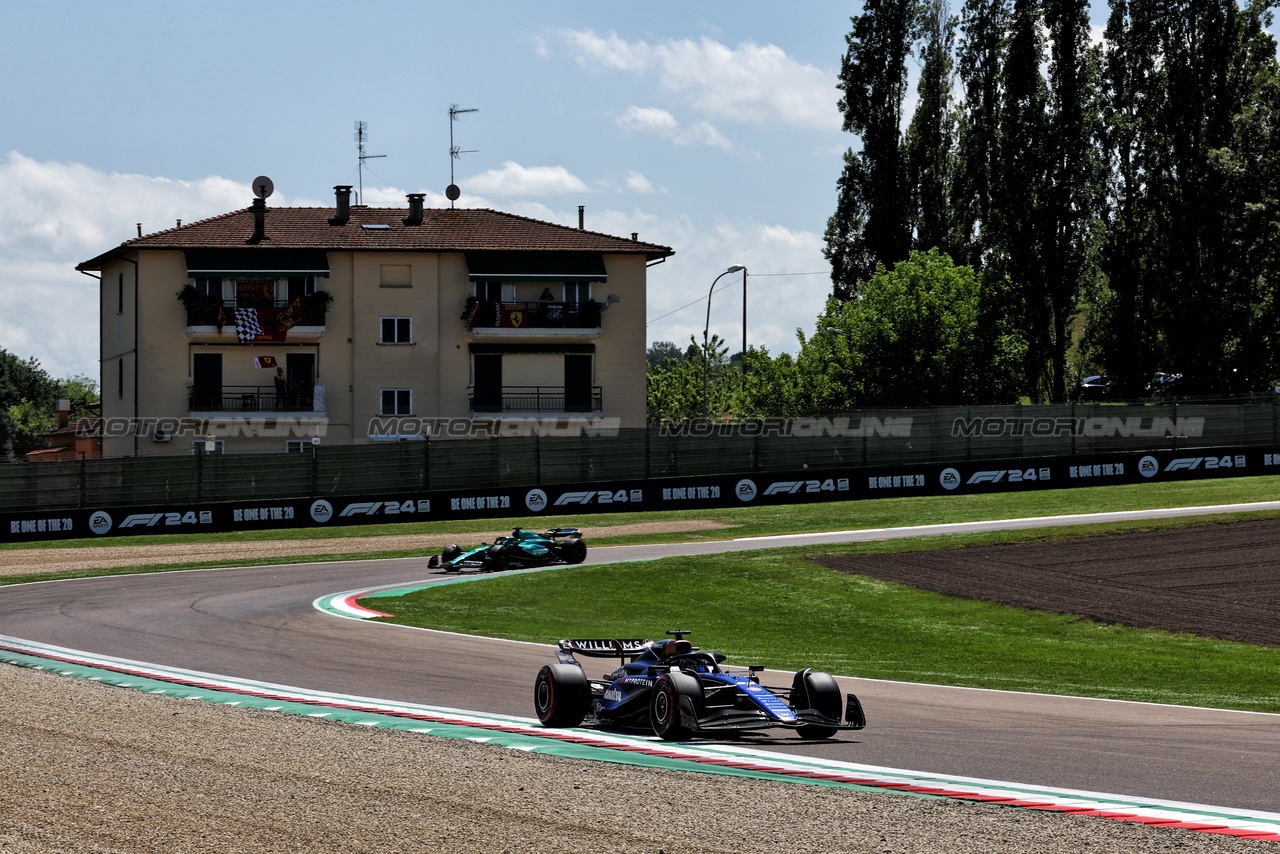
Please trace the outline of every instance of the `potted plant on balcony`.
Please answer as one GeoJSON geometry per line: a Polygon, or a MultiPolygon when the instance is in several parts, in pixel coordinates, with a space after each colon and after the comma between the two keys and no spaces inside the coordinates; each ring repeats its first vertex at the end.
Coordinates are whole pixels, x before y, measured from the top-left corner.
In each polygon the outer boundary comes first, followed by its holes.
{"type": "Polygon", "coordinates": [[[325,326],[326,322],[327,308],[334,298],[326,291],[318,290],[311,294],[301,297],[300,302],[300,318],[297,325],[308,326],[325,326]]]}
{"type": "Polygon", "coordinates": [[[212,326],[219,325],[219,314],[221,307],[221,299],[208,295],[200,294],[193,284],[186,284],[177,294],[178,299],[186,309],[188,326],[212,326]]]}

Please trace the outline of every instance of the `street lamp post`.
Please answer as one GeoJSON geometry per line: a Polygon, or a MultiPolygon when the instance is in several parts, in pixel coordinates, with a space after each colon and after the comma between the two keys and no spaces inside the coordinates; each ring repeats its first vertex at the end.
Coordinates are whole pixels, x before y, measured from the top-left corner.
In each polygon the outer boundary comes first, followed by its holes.
{"type": "Polygon", "coordinates": [[[744,265],[734,264],[715,278],[708,293],[708,301],[704,331],[703,366],[704,393],[703,398],[704,421],[708,419],[708,366],[709,356],[708,351],[709,317],[711,301],[711,296],[717,283],[723,276],[746,270],[744,265]]]}

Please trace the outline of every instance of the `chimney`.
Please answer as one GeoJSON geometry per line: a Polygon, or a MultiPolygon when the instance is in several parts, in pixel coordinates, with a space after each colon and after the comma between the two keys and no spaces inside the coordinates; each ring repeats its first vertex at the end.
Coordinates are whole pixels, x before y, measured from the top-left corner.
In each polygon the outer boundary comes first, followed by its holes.
{"type": "Polygon", "coordinates": [[[257,243],[267,239],[265,235],[265,215],[267,210],[264,198],[255,198],[252,205],[252,210],[254,218],[254,231],[249,243],[257,243]]]}
{"type": "Polygon", "coordinates": [[[58,428],[64,428],[68,426],[71,407],[71,401],[68,399],[59,399],[57,402],[57,424],[58,428]]]}
{"type": "Polygon", "coordinates": [[[350,197],[352,185],[335,185],[337,211],[334,218],[334,224],[346,224],[350,218],[350,197]]]}
{"type": "Polygon", "coordinates": [[[409,210],[408,216],[404,222],[406,225],[415,226],[423,224],[424,215],[424,193],[408,194],[409,210]]]}
{"type": "Polygon", "coordinates": [[[584,230],[584,205],[579,205],[578,210],[579,218],[578,227],[580,230],[584,230]]]}
{"type": "Polygon", "coordinates": [[[634,241],[638,241],[638,232],[632,232],[631,235],[631,239],[634,241]]]}

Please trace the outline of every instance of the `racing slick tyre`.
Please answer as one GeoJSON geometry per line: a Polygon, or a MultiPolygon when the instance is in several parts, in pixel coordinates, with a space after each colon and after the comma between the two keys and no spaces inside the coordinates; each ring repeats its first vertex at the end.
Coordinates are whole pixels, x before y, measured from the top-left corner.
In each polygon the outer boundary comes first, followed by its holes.
{"type": "Polygon", "coordinates": [[[650,721],[655,734],[667,741],[683,741],[691,739],[695,734],[696,721],[704,714],[704,696],[701,684],[696,677],[681,672],[669,672],[655,681],[650,701],[650,721]]]}
{"type": "Polygon", "coordinates": [[[461,548],[457,544],[446,547],[443,551],[440,560],[444,567],[445,571],[457,571],[459,567],[446,565],[451,561],[455,559],[462,554],[461,548]]]}
{"type": "Polygon", "coordinates": [[[579,564],[583,562],[587,555],[587,548],[585,542],[580,538],[574,536],[558,547],[558,551],[563,560],[568,564],[579,564]]]}
{"type": "Polygon", "coordinates": [[[487,550],[483,562],[485,570],[490,572],[503,571],[507,570],[510,565],[510,556],[507,550],[504,546],[498,545],[487,550]]]}
{"type": "Polygon", "coordinates": [[[562,663],[543,665],[536,678],[534,696],[536,714],[543,725],[549,727],[573,727],[581,723],[590,709],[591,697],[590,685],[581,667],[562,663]]]}
{"type": "MultiPolygon", "coordinates": [[[[842,695],[839,687],[833,677],[828,674],[805,669],[796,673],[793,682],[791,699],[793,708],[797,712],[810,709],[814,710],[826,717],[839,721],[841,717],[841,707],[842,695]]],[[[808,739],[820,739],[832,737],[838,730],[833,727],[814,725],[803,725],[797,728],[798,736],[808,739]]]]}

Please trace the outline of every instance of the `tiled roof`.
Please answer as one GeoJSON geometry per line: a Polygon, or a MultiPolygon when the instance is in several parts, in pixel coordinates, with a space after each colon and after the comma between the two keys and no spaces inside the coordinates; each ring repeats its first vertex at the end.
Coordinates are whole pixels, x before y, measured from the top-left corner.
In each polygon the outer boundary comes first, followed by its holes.
{"type": "Polygon", "coordinates": [[[408,209],[352,206],[348,222],[335,223],[336,208],[269,208],[265,211],[265,239],[253,244],[254,212],[247,208],[136,238],[77,266],[79,270],[100,270],[105,263],[131,250],[219,248],[308,249],[335,251],[563,251],[644,255],[651,261],[674,254],[672,248],[556,224],[487,209],[427,209],[421,225],[405,225],[408,209]]]}
{"type": "Polygon", "coordinates": [[[101,417],[96,414],[76,420],[65,426],[41,434],[50,437],[58,436],[97,437],[101,435],[101,417]]]}

